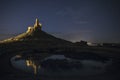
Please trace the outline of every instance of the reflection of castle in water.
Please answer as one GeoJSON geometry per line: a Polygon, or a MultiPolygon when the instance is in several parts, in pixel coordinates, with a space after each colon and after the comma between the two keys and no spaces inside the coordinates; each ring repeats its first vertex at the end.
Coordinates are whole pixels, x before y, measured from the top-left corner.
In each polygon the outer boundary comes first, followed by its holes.
{"type": "Polygon", "coordinates": [[[22,56],[18,56],[18,55],[16,56],[11,59],[12,65],[16,68],[29,72],[32,72],[32,74],[34,70],[34,74],[37,75],[43,74],[50,75],[71,75],[75,74],[78,75],[76,74],[83,75],[92,75],[104,73],[107,70],[105,70],[111,61],[104,62],[95,60],[82,60],[74,59],[67,57],[63,55],[56,55],[46,56],[46,57],[42,59],[40,57],[39,60],[37,55],[31,56],[30,55],[24,56],[26,55],[22,56]]]}
{"type": "Polygon", "coordinates": [[[34,70],[34,74],[37,74],[38,68],[40,68],[40,65],[35,62],[34,61],[29,59],[30,60],[26,60],[26,64],[28,67],[32,67],[34,70]]]}

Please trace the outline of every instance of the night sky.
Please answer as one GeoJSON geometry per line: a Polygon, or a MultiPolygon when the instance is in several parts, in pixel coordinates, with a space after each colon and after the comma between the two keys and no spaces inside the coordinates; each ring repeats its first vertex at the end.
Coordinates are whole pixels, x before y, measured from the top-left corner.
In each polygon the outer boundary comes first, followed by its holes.
{"type": "Polygon", "coordinates": [[[77,41],[84,40],[90,42],[112,42],[112,43],[116,42],[120,42],[120,4],[119,0],[0,0],[0,39],[5,39],[3,38],[9,37],[22,33],[26,31],[28,26],[33,26],[36,18],[38,18],[42,24],[43,26],[42,30],[49,33],[61,38],[72,41],[77,41]]]}

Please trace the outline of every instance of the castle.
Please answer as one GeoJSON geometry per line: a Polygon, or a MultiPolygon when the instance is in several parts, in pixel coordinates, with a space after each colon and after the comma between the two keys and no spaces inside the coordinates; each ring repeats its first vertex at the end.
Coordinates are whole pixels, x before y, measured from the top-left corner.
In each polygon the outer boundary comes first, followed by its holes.
{"type": "Polygon", "coordinates": [[[33,27],[28,27],[28,30],[25,32],[28,33],[35,30],[41,30],[42,26],[41,22],[40,24],[39,21],[36,17],[36,19],[35,23],[33,27]]]}

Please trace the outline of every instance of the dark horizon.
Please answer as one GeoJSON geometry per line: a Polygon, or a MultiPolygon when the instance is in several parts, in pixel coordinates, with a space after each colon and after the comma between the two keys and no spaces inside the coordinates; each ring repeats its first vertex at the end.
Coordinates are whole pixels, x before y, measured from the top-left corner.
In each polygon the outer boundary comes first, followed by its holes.
{"type": "Polygon", "coordinates": [[[120,9],[119,1],[117,0],[72,0],[68,2],[64,0],[51,0],[53,1],[47,0],[27,0],[23,1],[15,0],[1,0],[0,3],[0,13],[1,11],[0,20],[0,40],[10,37],[17,34],[22,33],[26,31],[28,26],[33,26],[36,18],[38,18],[44,27],[41,29],[50,34],[52,34],[59,38],[60,38],[75,42],[76,41],[84,40],[90,42],[95,42],[100,43],[104,42],[113,43],[120,43],[120,22],[119,24],[120,18],[120,13],[119,9],[120,9]]]}

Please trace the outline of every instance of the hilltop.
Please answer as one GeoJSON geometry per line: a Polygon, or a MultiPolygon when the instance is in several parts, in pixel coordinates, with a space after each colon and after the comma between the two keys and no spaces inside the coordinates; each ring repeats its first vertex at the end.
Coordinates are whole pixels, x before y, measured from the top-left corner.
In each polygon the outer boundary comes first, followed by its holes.
{"type": "Polygon", "coordinates": [[[42,24],[38,22],[40,21],[37,19],[36,20],[36,21],[33,27],[28,27],[28,30],[25,32],[17,36],[7,39],[6,39],[2,41],[3,45],[5,43],[10,43],[8,44],[15,43],[20,43],[21,46],[21,43],[29,44],[30,45],[34,45],[32,46],[37,45],[40,47],[47,47],[51,46],[49,47],[56,46],[69,46],[73,44],[72,42],[64,40],[65,39],[61,39],[51,35],[45,32],[40,28],[42,28],[42,24]]]}

